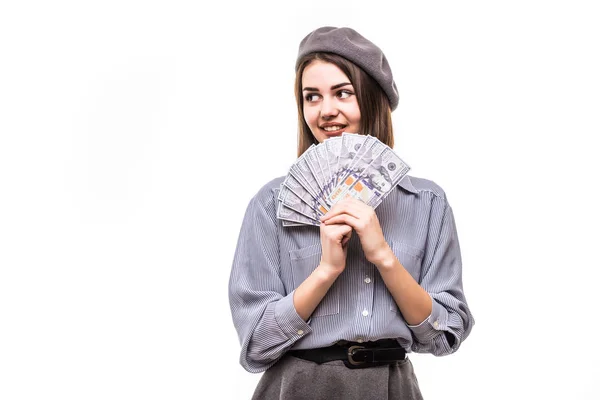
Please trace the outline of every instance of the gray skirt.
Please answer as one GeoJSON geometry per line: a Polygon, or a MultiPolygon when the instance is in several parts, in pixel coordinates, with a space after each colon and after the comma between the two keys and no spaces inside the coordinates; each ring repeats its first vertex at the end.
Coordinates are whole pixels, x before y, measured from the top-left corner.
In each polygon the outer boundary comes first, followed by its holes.
{"type": "Polygon", "coordinates": [[[361,369],[348,369],[341,360],[320,364],[286,355],[264,373],[259,382],[251,399],[256,400],[386,400],[423,400],[412,365],[408,358],[393,364],[361,369]]]}

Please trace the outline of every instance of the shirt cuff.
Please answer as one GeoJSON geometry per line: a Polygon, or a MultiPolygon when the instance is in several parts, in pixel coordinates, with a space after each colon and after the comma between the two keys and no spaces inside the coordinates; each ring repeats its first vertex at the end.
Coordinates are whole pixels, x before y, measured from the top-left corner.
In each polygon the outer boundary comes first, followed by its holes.
{"type": "Polygon", "coordinates": [[[300,317],[295,309],[293,301],[294,291],[291,292],[291,293],[279,300],[275,306],[274,315],[275,313],[275,319],[283,333],[290,339],[294,340],[298,340],[304,336],[312,332],[312,329],[309,324],[300,317]]]}
{"type": "Polygon", "coordinates": [[[418,342],[423,343],[429,342],[443,331],[447,330],[447,319],[448,317],[447,310],[432,298],[432,313],[423,321],[417,325],[408,325],[415,336],[418,342]]]}

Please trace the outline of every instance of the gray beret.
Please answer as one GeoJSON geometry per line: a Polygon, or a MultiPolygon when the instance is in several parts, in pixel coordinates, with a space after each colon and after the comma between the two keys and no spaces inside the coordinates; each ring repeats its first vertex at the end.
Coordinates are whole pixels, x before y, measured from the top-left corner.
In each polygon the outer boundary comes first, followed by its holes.
{"type": "Polygon", "coordinates": [[[319,52],[333,53],[343,57],[357,65],[375,80],[384,91],[390,102],[391,111],[397,107],[399,100],[398,90],[394,81],[391,69],[386,58],[381,49],[354,30],[350,28],[344,27],[339,28],[333,27],[320,27],[309,34],[300,42],[298,56],[296,62],[296,70],[298,69],[301,58],[308,54],[319,52]]]}

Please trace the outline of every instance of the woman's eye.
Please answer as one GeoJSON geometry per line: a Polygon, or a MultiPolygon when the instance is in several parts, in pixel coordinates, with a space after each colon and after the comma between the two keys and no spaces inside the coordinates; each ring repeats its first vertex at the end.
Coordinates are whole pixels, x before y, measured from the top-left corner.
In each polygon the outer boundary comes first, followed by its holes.
{"type": "Polygon", "coordinates": [[[312,102],[317,100],[318,99],[318,95],[316,94],[308,94],[305,96],[305,100],[308,102],[312,102]]]}
{"type": "Polygon", "coordinates": [[[353,93],[347,90],[343,90],[339,92],[338,93],[338,97],[342,99],[345,99],[350,97],[353,93]]]}

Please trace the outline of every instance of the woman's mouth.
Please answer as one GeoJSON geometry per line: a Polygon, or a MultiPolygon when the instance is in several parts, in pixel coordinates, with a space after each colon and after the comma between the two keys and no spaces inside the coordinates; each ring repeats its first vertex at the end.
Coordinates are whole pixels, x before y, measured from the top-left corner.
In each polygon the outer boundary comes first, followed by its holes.
{"type": "Polygon", "coordinates": [[[331,136],[337,135],[342,133],[346,125],[331,125],[329,126],[322,126],[321,128],[325,133],[326,135],[331,136]]]}

